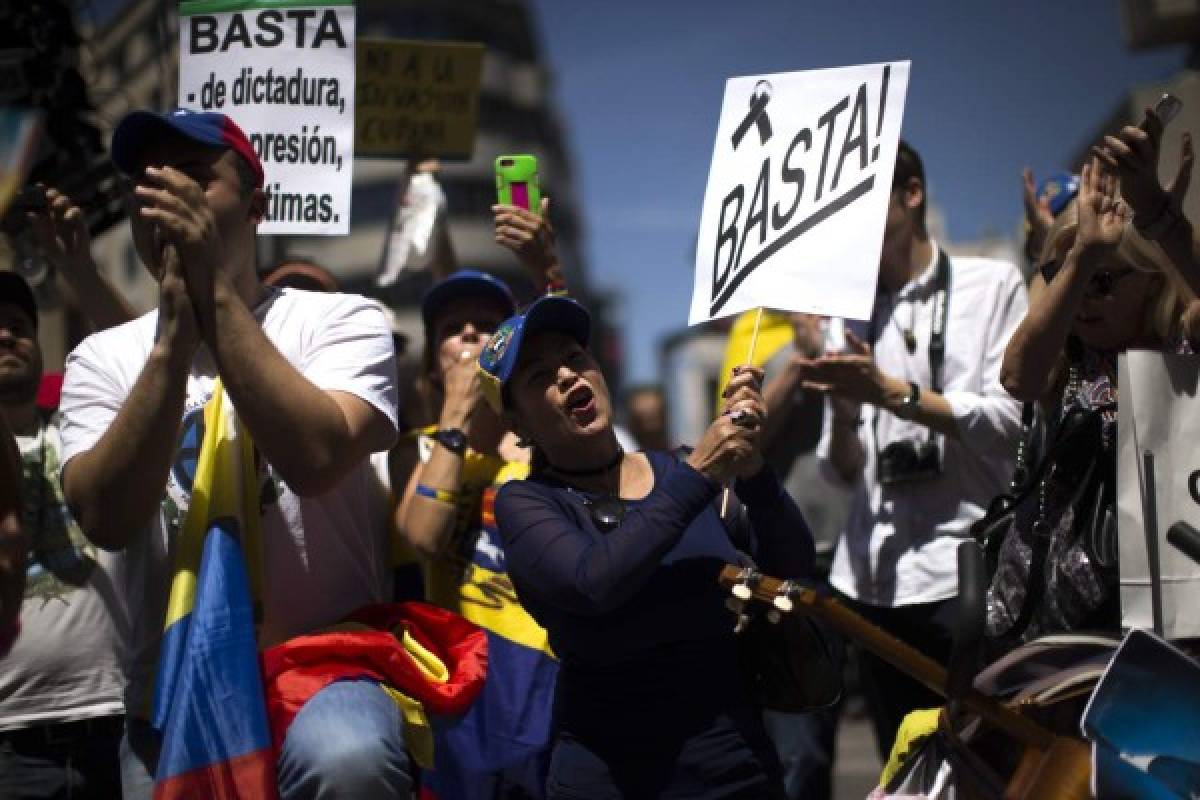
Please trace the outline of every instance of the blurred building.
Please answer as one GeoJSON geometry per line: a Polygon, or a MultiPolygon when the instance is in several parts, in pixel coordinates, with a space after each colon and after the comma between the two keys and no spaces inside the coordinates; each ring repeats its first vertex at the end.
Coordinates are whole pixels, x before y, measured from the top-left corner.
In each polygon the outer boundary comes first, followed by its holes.
{"type": "MultiPolygon", "coordinates": [[[[588,284],[570,149],[551,96],[552,77],[542,58],[535,18],[525,0],[358,0],[357,36],[481,42],[486,46],[474,157],[469,162],[445,164],[440,179],[449,201],[451,238],[460,266],[485,269],[508,279],[523,299],[531,297],[529,282],[513,255],[493,242],[490,206],[495,202],[493,160],[502,153],[536,154],[544,193],[550,197],[560,253],[571,291],[597,312],[599,352],[616,378],[620,353],[613,330],[604,324],[604,299],[593,295],[588,284]]],[[[261,236],[260,264],[266,266],[290,258],[310,259],[333,271],[344,290],[378,297],[396,310],[398,322],[411,341],[410,354],[419,352],[422,336],[416,305],[431,280],[427,272],[406,273],[396,285],[380,290],[374,283],[404,164],[396,160],[356,159],[350,233],[346,236],[261,236]]],[[[97,122],[106,135],[125,112],[136,108],[169,109],[176,104],[178,62],[178,18],[174,5],[155,0],[130,0],[94,30],[84,29],[83,67],[98,107],[97,122]]],[[[136,258],[125,224],[97,238],[97,258],[111,278],[142,310],[154,306],[158,292],[136,258]]]]}

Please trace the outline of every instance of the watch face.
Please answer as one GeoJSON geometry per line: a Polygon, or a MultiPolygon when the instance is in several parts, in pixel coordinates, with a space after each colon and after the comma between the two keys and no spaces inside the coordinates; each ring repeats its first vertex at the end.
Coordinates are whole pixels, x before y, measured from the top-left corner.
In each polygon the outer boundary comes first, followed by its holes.
{"type": "Polygon", "coordinates": [[[436,432],[433,438],[442,445],[453,451],[460,452],[466,449],[466,439],[465,435],[462,431],[450,429],[452,430],[443,430],[436,432]]]}

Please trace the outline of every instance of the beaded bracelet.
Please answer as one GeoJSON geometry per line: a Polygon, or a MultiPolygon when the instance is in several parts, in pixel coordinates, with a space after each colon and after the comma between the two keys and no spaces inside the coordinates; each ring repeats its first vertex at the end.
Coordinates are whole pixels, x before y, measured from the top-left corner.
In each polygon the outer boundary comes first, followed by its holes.
{"type": "Polygon", "coordinates": [[[430,487],[423,484],[418,484],[415,490],[417,495],[436,500],[451,505],[455,504],[458,496],[457,492],[430,487]]]}

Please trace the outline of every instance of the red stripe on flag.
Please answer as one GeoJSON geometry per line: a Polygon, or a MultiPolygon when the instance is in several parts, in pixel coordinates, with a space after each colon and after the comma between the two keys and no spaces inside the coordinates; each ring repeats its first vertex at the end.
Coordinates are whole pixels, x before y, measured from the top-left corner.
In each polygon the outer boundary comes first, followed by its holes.
{"type": "Polygon", "coordinates": [[[276,787],[276,764],[270,748],[252,752],[226,761],[208,765],[156,782],[153,796],[154,800],[242,800],[246,798],[262,798],[266,800],[277,795],[273,792],[268,798],[263,798],[264,787],[276,787]]]}

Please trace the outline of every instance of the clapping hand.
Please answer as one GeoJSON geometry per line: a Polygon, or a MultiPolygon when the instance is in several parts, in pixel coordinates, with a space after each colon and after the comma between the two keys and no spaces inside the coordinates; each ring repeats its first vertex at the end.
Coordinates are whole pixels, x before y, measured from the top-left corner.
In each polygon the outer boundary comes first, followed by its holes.
{"type": "Polygon", "coordinates": [[[1022,195],[1025,217],[1028,227],[1026,242],[1026,256],[1035,263],[1041,252],[1047,234],[1054,222],[1054,216],[1050,208],[1050,199],[1046,197],[1038,197],[1032,171],[1027,166],[1022,173],[1022,195]]]}
{"type": "Polygon", "coordinates": [[[1090,164],[1085,164],[1081,172],[1078,206],[1079,218],[1075,247],[1084,260],[1086,267],[1093,269],[1120,243],[1129,215],[1128,209],[1117,193],[1117,178],[1113,173],[1103,168],[1099,159],[1095,157],[1090,164]]]}
{"type": "Polygon", "coordinates": [[[1178,209],[1188,189],[1194,160],[1194,153],[1190,133],[1183,134],[1179,172],[1167,187],[1160,186],[1158,170],[1163,124],[1153,110],[1146,108],[1144,121],[1141,126],[1125,126],[1115,135],[1105,136],[1102,143],[1093,147],[1093,155],[1119,178],[1121,194],[1131,207],[1140,224],[1152,222],[1170,202],[1178,209]]]}
{"type": "Polygon", "coordinates": [[[199,313],[204,313],[212,306],[215,281],[227,278],[223,246],[214,213],[203,188],[192,177],[173,167],[166,166],[161,168],[146,167],[144,181],[136,185],[135,192],[140,204],[138,212],[144,218],[156,224],[164,239],[176,249],[194,306],[199,313]]]}
{"type": "MultiPolygon", "coordinates": [[[[889,392],[897,388],[896,381],[880,370],[874,359],[871,347],[848,330],[845,335],[849,352],[838,354],[829,354],[815,359],[811,359],[799,365],[803,388],[830,394],[835,400],[835,412],[839,416],[856,416],[857,407],[863,403],[880,406],[884,405],[889,392]]],[[[897,389],[902,393],[907,393],[908,387],[906,383],[897,389]]]]}
{"type": "Polygon", "coordinates": [[[44,193],[46,204],[45,210],[27,212],[26,217],[34,238],[46,259],[60,271],[72,273],[87,269],[96,270],[91,253],[91,239],[83,212],[68,196],[52,188],[45,188],[44,193]]]}

